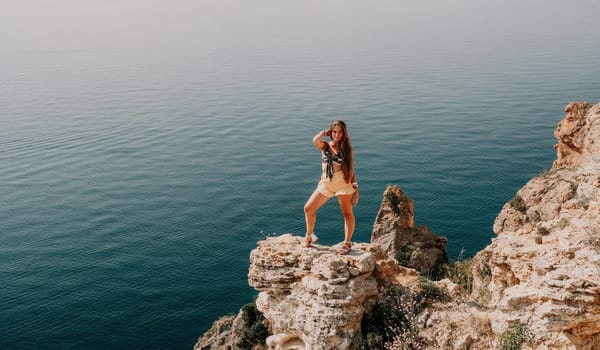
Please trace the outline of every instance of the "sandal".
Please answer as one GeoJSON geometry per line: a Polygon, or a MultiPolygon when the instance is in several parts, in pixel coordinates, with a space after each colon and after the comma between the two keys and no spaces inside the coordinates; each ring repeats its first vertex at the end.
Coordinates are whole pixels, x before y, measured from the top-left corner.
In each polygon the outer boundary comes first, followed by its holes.
{"type": "Polygon", "coordinates": [[[315,233],[313,233],[311,234],[306,236],[305,247],[310,247],[312,243],[313,244],[316,243],[319,239],[315,233]]]}
{"type": "Polygon", "coordinates": [[[351,242],[344,242],[341,248],[340,247],[337,254],[344,255],[350,252],[351,248],[351,242]]]}

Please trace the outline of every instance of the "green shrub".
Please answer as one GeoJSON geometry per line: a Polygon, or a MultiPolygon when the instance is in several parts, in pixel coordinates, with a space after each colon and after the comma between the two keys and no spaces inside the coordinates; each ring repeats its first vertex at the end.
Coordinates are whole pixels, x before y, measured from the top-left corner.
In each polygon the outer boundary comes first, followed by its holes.
{"type": "Polygon", "coordinates": [[[524,201],[520,195],[516,194],[514,198],[509,201],[509,204],[515,209],[521,212],[522,213],[526,213],[527,207],[524,201]]]}
{"type": "Polygon", "coordinates": [[[571,193],[568,199],[571,199],[575,197],[577,192],[578,186],[578,184],[573,182],[570,182],[570,185],[571,193]]]}
{"type": "Polygon", "coordinates": [[[499,344],[499,350],[520,350],[523,344],[529,339],[530,335],[529,329],[525,326],[520,324],[515,324],[510,327],[500,335],[499,344]]]}
{"type": "Polygon", "coordinates": [[[411,267],[410,260],[411,256],[411,252],[409,248],[406,246],[402,246],[395,255],[395,257],[399,264],[406,267],[411,267]]]}
{"type": "Polygon", "coordinates": [[[401,214],[400,206],[401,200],[398,196],[395,191],[399,187],[395,186],[389,186],[387,190],[385,191],[384,196],[390,205],[393,211],[396,216],[400,216],[401,214]]]}
{"type": "Polygon", "coordinates": [[[472,292],[473,284],[473,275],[472,271],[473,261],[472,259],[463,260],[457,261],[452,265],[449,266],[447,270],[447,276],[450,280],[459,285],[461,289],[465,292],[469,294],[472,292]]]}
{"type": "Polygon", "coordinates": [[[487,279],[491,279],[492,275],[492,272],[489,262],[485,262],[480,266],[479,271],[481,276],[487,279]]]}
{"type": "Polygon", "coordinates": [[[242,315],[242,323],[235,331],[240,335],[240,339],[237,344],[238,347],[244,349],[250,349],[257,345],[266,345],[266,339],[268,336],[268,329],[265,323],[265,319],[263,315],[256,307],[254,303],[244,305],[241,309],[242,315]]]}
{"type": "Polygon", "coordinates": [[[586,210],[589,208],[589,203],[590,199],[586,197],[583,198],[578,200],[577,203],[578,206],[586,210]]]}
{"type": "Polygon", "coordinates": [[[444,290],[440,288],[436,285],[430,280],[422,276],[419,279],[419,286],[420,290],[417,294],[417,298],[416,299],[418,308],[417,312],[423,311],[421,310],[435,302],[443,302],[448,300],[448,296],[444,290]]]}
{"type": "Polygon", "coordinates": [[[373,331],[368,333],[364,336],[360,333],[355,336],[352,341],[350,345],[349,350],[364,350],[379,349],[383,349],[385,342],[383,339],[383,335],[373,331]]]}

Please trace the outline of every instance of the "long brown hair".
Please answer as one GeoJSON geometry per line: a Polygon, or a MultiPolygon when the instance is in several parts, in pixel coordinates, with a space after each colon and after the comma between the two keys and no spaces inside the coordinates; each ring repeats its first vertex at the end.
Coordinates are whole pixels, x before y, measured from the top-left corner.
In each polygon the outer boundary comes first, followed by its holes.
{"type": "Polygon", "coordinates": [[[343,132],[343,136],[339,144],[337,145],[342,152],[344,157],[344,161],[342,163],[342,170],[344,174],[344,178],[346,182],[350,181],[352,177],[352,173],[354,168],[354,156],[353,149],[350,138],[348,134],[347,128],[345,122],[341,120],[334,120],[329,127],[331,131],[335,126],[339,126],[343,132]]]}

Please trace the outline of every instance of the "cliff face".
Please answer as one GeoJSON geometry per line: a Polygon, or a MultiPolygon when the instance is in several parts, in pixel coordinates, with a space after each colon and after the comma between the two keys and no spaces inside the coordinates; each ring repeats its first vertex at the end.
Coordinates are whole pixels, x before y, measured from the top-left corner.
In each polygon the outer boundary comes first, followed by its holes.
{"type": "MultiPolygon", "coordinates": [[[[510,322],[518,322],[528,325],[534,336],[531,344],[566,349],[600,348],[600,271],[600,104],[593,107],[587,103],[571,103],[566,108],[567,115],[559,124],[554,135],[558,138],[557,159],[548,173],[533,179],[518,191],[514,201],[505,205],[494,223],[494,230],[498,236],[491,245],[478,254],[479,262],[490,265],[491,277],[487,286],[492,293],[490,302],[495,308],[490,318],[493,330],[500,331],[510,322]]],[[[482,286],[486,285],[487,279],[478,279],[482,286]]]]}
{"type": "Polygon", "coordinates": [[[559,123],[554,135],[558,140],[555,150],[557,151],[557,158],[552,167],[556,169],[563,167],[578,167],[586,169],[593,169],[598,170],[598,165],[600,162],[600,127],[598,126],[599,110],[599,105],[593,106],[586,102],[574,102],[567,105],[565,111],[567,114],[559,123]]]}
{"type": "Polygon", "coordinates": [[[463,304],[443,309],[433,315],[424,331],[434,340],[433,348],[457,349],[456,336],[470,337],[471,349],[488,349],[497,343],[497,337],[511,326],[519,325],[528,330],[529,336],[522,349],[600,349],[600,104],[593,106],[585,102],[570,104],[565,108],[566,116],[559,124],[554,135],[558,138],[556,161],[548,172],[529,181],[501,211],[495,220],[494,229],[497,237],[474,258],[472,300],[477,304],[463,304]],[[483,331],[476,335],[465,330],[468,323],[479,323],[482,329],[489,325],[492,332],[488,337],[483,331]],[[445,335],[451,329],[459,329],[451,336],[445,335]]]}

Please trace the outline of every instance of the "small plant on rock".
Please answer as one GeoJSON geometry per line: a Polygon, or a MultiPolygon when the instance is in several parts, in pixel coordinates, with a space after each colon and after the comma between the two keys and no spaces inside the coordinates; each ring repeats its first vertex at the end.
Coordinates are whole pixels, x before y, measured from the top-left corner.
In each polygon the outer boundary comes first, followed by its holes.
{"type": "Polygon", "coordinates": [[[568,199],[576,198],[575,197],[577,193],[578,185],[578,184],[574,182],[570,182],[570,185],[571,193],[568,199]]]}
{"type": "Polygon", "coordinates": [[[447,269],[447,276],[450,280],[459,285],[462,290],[468,294],[472,293],[473,283],[473,275],[472,271],[473,261],[472,259],[463,260],[457,261],[447,269]]]}
{"type": "Polygon", "coordinates": [[[537,233],[540,235],[544,236],[550,234],[550,230],[543,226],[539,226],[537,229],[537,233]]]}
{"type": "Polygon", "coordinates": [[[582,198],[577,201],[577,205],[581,208],[585,209],[586,211],[589,207],[589,203],[590,199],[586,197],[582,198]]]}
{"type": "Polygon", "coordinates": [[[399,264],[406,267],[411,267],[410,263],[411,253],[410,249],[406,246],[403,246],[396,252],[395,257],[399,264]]]}
{"type": "Polygon", "coordinates": [[[389,203],[393,211],[396,216],[400,216],[401,212],[400,208],[401,200],[395,191],[399,187],[395,186],[390,186],[385,192],[384,196],[389,203]]]}
{"type": "Polygon", "coordinates": [[[443,302],[448,300],[448,296],[444,290],[440,288],[436,285],[430,280],[422,276],[419,279],[419,286],[421,290],[417,295],[416,300],[420,310],[434,302],[443,302]]]}
{"type": "Polygon", "coordinates": [[[362,339],[355,339],[350,348],[352,350],[382,349],[391,350],[414,350],[423,348],[425,344],[424,340],[419,336],[419,330],[417,320],[417,316],[421,309],[422,305],[417,295],[406,288],[398,286],[391,286],[377,302],[372,313],[364,317],[362,323],[362,339]]]}
{"type": "Polygon", "coordinates": [[[530,333],[528,328],[524,325],[519,324],[515,324],[510,327],[500,335],[499,344],[499,350],[521,350],[522,346],[530,337],[530,333]]]}
{"type": "Polygon", "coordinates": [[[241,310],[242,314],[242,321],[236,330],[236,331],[240,336],[237,346],[243,349],[250,349],[257,345],[265,345],[268,334],[268,329],[265,323],[265,319],[263,315],[256,307],[255,303],[251,303],[243,306],[241,310]]]}
{"type": "Polygon", "coordinates": [[[385,350],[415,350],[422,349],[426,343],[419,335],[419,329],[417,320],[417,316],[420,312],[424,303],[423,296],[416,295],[405,289],[402,293],[395,295],[394,306],[395,306],[396,320],[395,324],[391,325],[389,329],[392,335],[391,339],[384,344],[385,350]]]}
{"type": "Polygon", "coordinates": [[[516,194],[514,198],[509,201],[509,204],[515,209],[521,212],[522,213],[526,213],[527,207],[525,202],[520,195],[516,194]]]}

